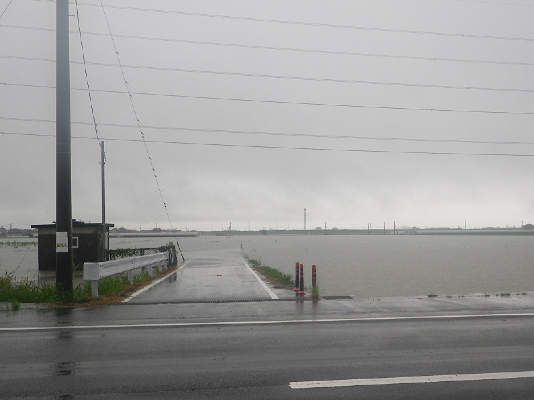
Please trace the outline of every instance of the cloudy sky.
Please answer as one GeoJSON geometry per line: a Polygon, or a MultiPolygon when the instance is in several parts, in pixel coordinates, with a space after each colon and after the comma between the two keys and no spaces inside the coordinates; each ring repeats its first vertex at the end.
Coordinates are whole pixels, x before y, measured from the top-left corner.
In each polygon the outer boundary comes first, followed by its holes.
{"type": "MultiPolygon", "coordinates": [[[[99,140],[104,140],[106,152],[107,221],[126,228],[226,229],[231,221],[234,229],[302,229],[305,207],[308,227],[366,228],[388,226],[455,227],[517,226],[534,220],[534,73],[534,4],[526,0],[406,0],[330,1],[286,0],[275,1],[81,0],[71,2],[70,22],[73,218],[98,223],[101,213],[99,140]]],[[[55,220],[55,1],[0,0],[0,225],[23,228],[55,220]]]]}

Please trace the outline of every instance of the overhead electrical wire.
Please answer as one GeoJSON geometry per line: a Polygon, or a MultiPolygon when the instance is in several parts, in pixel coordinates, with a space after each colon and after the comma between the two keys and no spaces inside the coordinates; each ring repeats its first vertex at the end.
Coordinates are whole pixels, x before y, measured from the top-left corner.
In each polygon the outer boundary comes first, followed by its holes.
{"type": "MultiPolygon", "coordinates": [[[[162,93],[140,92],[113,90],[106,90],[92,89],[92,92],[99,92],[115,94],[127,94],[131,97],[133,95],[177,98],[182,99],[188,99],[218,101],[223,101],[247,103],[255,103],[279,105],[291,105],[321,107],[329,107],[355,109],[367,109],[382,110],[405,111],[438,112],[464,113],[487,114],[498,115],[534,115],[534,111],[507,111],[499,110],[463,109],[428,107],[415,107],[370,105],[342,103],[328,103],[305,101],[307,102],[292,101],[269,99],[259,99],[228,97],[206,96],[199,96],[176,94],[171,93],[167,94],[162,93]]],[[[52,88],[51,86],[47,86],[27,84],[21,84],[21,86],[48,88],[52,88]]],[[[77,89],[81,91],[87,89],[77,89]]]]}
{"type": "MultiPolygon", "coordinates": [[[[158,37],[154,37],[131,35],[120,35],[116,34],[114,38],[169,42],[199,45],[205,45],[225,47],[232,47],[249,49],[264,50],[282,51],[336,55],[347,56],[370,57],[376,57],[392,59],[402,59],[426,61],[437,61],[467,63],[474,63],[504,65],[533,66],[534,63],[513,61],[506,60],[502,61],[473,59],[464,59],[441,57],[430,57],[403,55],[396,55],[380,53],[370,53],[316,49],[307,49],[295,47],[284,47],[261,45],[251,45],[236,43],[228,43],[209,41],[203,41],[158,37]]],[[[0,27],[44,31],[55,32],[54,29],[35,27],[29,27],[14,25],[0,24],[0,27]]],[[[84,35],[103,36],[107,36],[107,34],[95,32],[84,32],[84,35]]]]}
{"type": "MultiPolygon", "coordinates": [[[[168,209],[167,204],[164,198],[161,188],[147,144],[146,140],[133,99],[128,82],[125,75],[120,56],[111,29],[105,8],[101,0],[100,1],[100,7],[102,11],[108,28],[109,36],[111,40],[121,72],[125,87],[128,93],[132,110],[137,123],[138,129],[141,135],[142,142],[144,146],[153,174],[167,218],[172,230],[175,231],[168,209]]],[[[177,236],[175,236],[175,240],[182,259],[185,263],[185,259],[180,247],[177,236]]]]}
{"type": "Polygon", "coordinates": [[[10,0],[9,2],[4,9],[0,15],[0,20],[4,15],[5,13],[12,3],[13,0],[10,0]]]}
{"type": "MultiPolygon", "coordinates": [[[[231,76],[249,78],[289,80],[312,82],[377,85],[382,86],[395,86],[417,88],[448,89],[457,90],[507,92],[534,93],[534,89],[510,88],[502,88],[475,86],[443,85],[434,84],[416,83],[393,82],[364,80],[342,79],[318,77],[309,77],[293,75],[281,75],[250,73],[246,73],[230,71],[219,71],[196,69],[190,69],[171,67],[162,67],[139,65],[123,65],[123,68],[133,69],[152,70],[166,72],[177,72],[195,74],[206,74],[218,76],[231,76]]],[[[84,57],[83,62],[72,62],[72,63],[84,65],[90,65],[106,67],[117,67],[117,64],[94,62],[86,62],[84,57]]],[[[29,61],[33,61],[56,62],[51,59],[37,58],[15,57],[18,59],[29,61]]],[[[32,85],[0,82],[0,84],[9,85],[31,86],[32,85]]],[[[50,87],[45,85],[33,85],[36,87],[50,87]]],[[[12,58],[10,57],[0,56],[0,58],[12,58]]],[[[84,90],[74,88],[74,90],[84,90]]]]}
{"type": "MultiPolygon", "coordinates": [[[[315,134],[281,132],[259,131],[233,130],[199,128],[175,126],[172,127],[160,126],[140,125],[144,128],[154,130],[179,131],[188,131],[200,133],[212,133],[254,135],[279,136],[286,137],[302,137],[332,139],[347,139],[360,140],[383,141],[400,141],[430,143],[445,143],[468,144],[505,145],[534,145],[534,141],[496,141],[461,139],[427,139],[400,137],[381,137],[350,135],[337,135],[315,134]]],[[[23,122],[49,123],[54,124],[55,120],[21,118],[0,116],[0,119],[23,122]]],[[[137,125],[133,125],[112,123],[100,123],[99,125],[105,127],[137,128],[137,125]]],[[[88,122],[72,121],[72,125],[92,125],[88,122]]]]}
{"type": "MultiPolygon", "coordinates": [[[[534,38],[520,37],[512,37],[488,35],[478,35],[462,33],[426,31],[418,30],[399,29],[341,24],[333,24],[321,22],[311,22],[291,20],[280,20],[276,19],[226,15],[220,14],[213,14],[172,10],[166,10],[143,8],[128,6],[108,5],[105,7],[123,10],[179,15],[194,17],[200,17],[216,19],[223,19],[252,22],[279,24],[298,26],[303,26],[327,28],[346,29],[368,31],[375,31],[391,33],[402,33],[420,35],[429,35],[449,37],[455,37],[481,39],[534,42],[534,38]]],[[[92,3],[79,3],[88,6],[98,6],[92,3]]]]}
{"type": "MultiPolygon", "coordinates": [[[[308,151],[331,152],[366,153],[400,154],[419,155],[446,155],[469,156],[513,157],[534,157],[534,154],[522,153],[481,153],[433,151],[413,151],[373,149],[339,149],[323,147],[295,146],[255,145],[220,143],[208,143],[165,140],[133,139],[115,138],[103,138],[103,140],[110,141],[126,142],[149,143],[170,144],[179,145],[202,146],[212,147],[235,148],[267,149],[270,150],[295,150],[308,151]]],[[[52,134],[43,134],[11,132],[0,131],[1,135],[13,135],[39,137],[56,137],[52,134]]],[[[84,136],[72,136],[73,139],[94,139],[94,137],[84,136]]]]}
{"type": "Polygon", "coordinates": [[[98,129],[95,116],[91,91],[87,69],[84,47],[80,23],[78,4],[78,0],[75,0],[76,16],[77,23],[80,43],[84,70],[86,82],[86,86],[90,105],[91,114],[93,122],[96,138],[100,146],[101,141],[99,137],[98,129]]]}

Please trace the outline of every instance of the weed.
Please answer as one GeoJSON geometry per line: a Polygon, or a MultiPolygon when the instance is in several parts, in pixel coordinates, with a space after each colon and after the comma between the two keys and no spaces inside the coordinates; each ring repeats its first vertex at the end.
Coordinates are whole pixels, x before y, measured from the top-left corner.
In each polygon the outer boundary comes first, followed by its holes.
{"type": "Polygon", "coordinates": [[[247,259],[250,266],[255,270],[261,274],[266,278],[268,282],[276,286],[288,286],[294,287],[294,282],[291,275],[282,272],[274,268],[269,267],[261,265],[261,261],[252,259],[247,259]]]}
{"type": "Polygon", "coordinates": [[[12,309],[13,310],[15,311],[20,309],[20,302],[18,300],[14,299],[13,299],[10,301],[12,309]]]}
{"type": "Polygon", "coordinates": [[[251,267],[253,267],[253,268],[261,266],[261,260],[251,259],[247,259],[247,260],[251,267]]]}
{"type": "MultiPolygon", "coordinates": [[[[33,282],[27,278],[17,279],[7,273],[5,277],[0,277],[0,302],[6,302],[11,303],[12,309],[18,309],[21,303],[86,303],[92,301],[91,284],[86,282],[74,286],[72,296],[67,299],[62,291],[57,290],[56,285],[38,280],[33,282]]],[[[150,276],[147,270],[135,275],[133,284],[130,283],[126,274],[109,277],[99,280],[99,296],[110,296],[114,298],[123,297],[128,293],[152,279],[159,274],[167,272],[167,270],[161,272],[156,268],[154,276],[150,276]]]]}

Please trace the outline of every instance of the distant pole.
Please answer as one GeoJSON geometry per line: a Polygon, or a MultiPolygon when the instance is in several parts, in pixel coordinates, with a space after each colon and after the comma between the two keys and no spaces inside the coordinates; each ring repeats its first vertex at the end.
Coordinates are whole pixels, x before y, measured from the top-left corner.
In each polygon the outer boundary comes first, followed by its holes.
{"type": "Polygon", "coordinates": [[[325,221],[325,236],[327,233],[327,225],[325,221]]]}
{"type": "Polygon", "coordinates": [[[304,208],[304,231],[306,231],[306,208],[304,208]]]}
{"type": "Polygon", "coordinates": [[[70,102],[69,18],[69,0],[56,0],[56,286],[59,292],[64,293],[67,297],[71,297],[73,292],[73,271],[72,234],[72,204],[71,181],[71,127],[70,102]]]}
{"type": "Polygon", "coordinates": [[[384,228],[383,233],[385,236],[386,232],[386,224],[384,221],[384,228]]]}
{"type": "Polygon", "coordinates": [[[104,164],[105,166],[105,160],[104,141],[100,141],[101,151],[101,178],[102,190],[101,188],[102,196],[102,261],[106,261],[106,229],[105,206],[105,169],[104,164]]]}
{"type": "Polygon", "coordinates": [[[396,233],[396,221],[394,221],[394,236],[396,233]]]}

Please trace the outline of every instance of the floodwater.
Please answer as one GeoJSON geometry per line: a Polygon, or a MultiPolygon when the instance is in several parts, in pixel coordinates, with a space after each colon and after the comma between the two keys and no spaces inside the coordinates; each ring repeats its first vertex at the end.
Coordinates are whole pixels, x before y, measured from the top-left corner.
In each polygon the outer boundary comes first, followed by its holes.
{"type": "MultiPolygon", "coordinates": [[[[276,268],[294,276],[296,261],[305,265],[305,285],[310,286],[311,264],[317,265],[317,276],[321,295],[350,295],[360,298],[371,298],[396,296],[447,295],[477,293],[485,294],[516,293],[534,291],[534,236],[432,235],[331,235],[271,235],[263,236],[252,235],[248,236],[202,236],[194,238],[179,238],[180,246],[186,258],[190,252],[217,250],[233,250],[240,251],[249,258],[259,260],[265,265],[276,268]]],[[[1,246],[2,242],[14,239],[1,239],[0,244],[0,274],[14,272],[15,276],[36,279],[39,275],[37,268],[37,245],[1,246]]],[[[111,238],[110,248],[139,247],[157,247],[168,243],[173,238],[111,238]]],[[[16,239],[22,242],[32,242],[36,239],[16,239]]]]}

